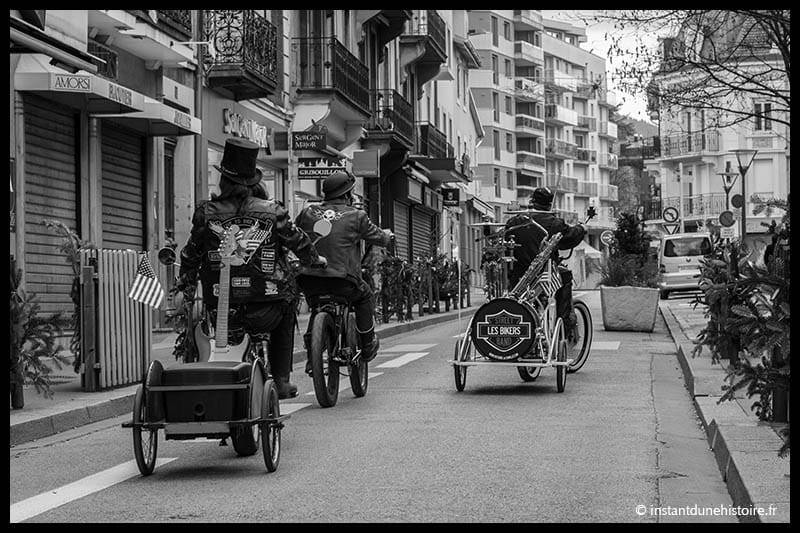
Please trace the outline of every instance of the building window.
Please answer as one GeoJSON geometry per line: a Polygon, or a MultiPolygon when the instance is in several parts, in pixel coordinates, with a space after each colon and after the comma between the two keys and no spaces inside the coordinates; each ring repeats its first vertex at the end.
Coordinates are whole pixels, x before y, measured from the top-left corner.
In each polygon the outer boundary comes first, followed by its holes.
{"type": "Polygon", "coordinates": [[[492,38],[493,46],[497,47],[499,44],[498,25],[498,21],[497,17],[491,16],[491,26],[492,38]]]}
{"type": "Polygon", "coordinates": [[[500,160],[500,135],[498,130],[493,130],[494,157],[496,160],[500,160]]]}
{"type": "Polygon", "coordinates": [[[495,194],[496,197],[501,197],[500,172],[496,167],[493,171],[493,182],[495,194]]]}
{"type": "Polygon", "coordinates": [[[506,171],[506,187],[509,189],[513,190],[515,189],[513,179],[513,172],[511,171],[506,171]]]}
{"type": "Polygon", "coordinates": [[[508,133],[506,133],[506,151],[511,152],[513,152],[513,138],[512,134],[508,133]]]}
{"type": "Polygon", "coordinates": [[[495,206],[494,210],[495,212],[495,220],[496,222],[500,222],[501,220],[501,209],[499,206],[495,206]]]}
{"type": "Polygon", "coordinates": [[[538,32],[534,32],[533,42],[534,46],[539,47],[541,47],[541,40],[540,35],[538,32]]]}
{"type": "Polygon", "coordinates": [[[514,76],[512,67],[512,63],[510,59],[505,59],[504,62],[504,72],[506,77],[512,77],[514,76]]]}
{"type": "Polygon", "coordinates": [[[771,103],[755,103],[754,106],[755,131],[768,131],[772,130],[771,123],[771,103]]]}
{"type": "Polygon", "coordinates": [[[496,85],[500,84],[499,83],[499,69],[498,56],[493,54],[492,59],[493,83],[496,85]]]}
{"type": "Polygon", "coordinates": [[[457,68],[457,99],[461,101],[462,95],[462,70],[460,64],[457,68]]]}
{"type": "Polygon", "coordinates": [[[492,97],[493,118],[495,122],[499,122],[499,98],[498,93],[494,92],[493,91],[492,96],[492,97]]]}
{"type": "Polygon", "coordinates": [[[505,21],[504,20],[503,29],[504,39],[510,41],[511,39],[511,27],[509,22],[505,21]]]}
{"type": "Polygon", "coordinates": [[[509,96],[505,96],[505,113],[510,115],[514,115],[513,109],[512,98],[509,96]]]}

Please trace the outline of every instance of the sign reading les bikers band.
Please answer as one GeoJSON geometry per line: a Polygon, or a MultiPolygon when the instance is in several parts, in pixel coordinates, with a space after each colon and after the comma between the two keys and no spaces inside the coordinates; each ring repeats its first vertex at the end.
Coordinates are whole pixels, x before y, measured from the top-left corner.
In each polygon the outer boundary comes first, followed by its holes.
{"type": "Polygon", "coordinates": [[[498,360],[510,360],[529,353],[533,346],[533,334],[535,327],[535,318],[529,309],[515,300],[507,298],[498,298],[487,303],[479,308],[473,320],[472,339],[478,352],[483,356],[498,360]]]}

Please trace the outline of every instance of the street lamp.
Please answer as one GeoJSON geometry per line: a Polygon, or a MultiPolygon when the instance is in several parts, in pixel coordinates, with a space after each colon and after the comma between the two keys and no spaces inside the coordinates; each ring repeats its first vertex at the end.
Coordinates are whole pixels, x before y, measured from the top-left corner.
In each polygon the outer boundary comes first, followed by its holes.
{"type": "Polygon", "coordinates": [[[740,173],[742,177],[741,191],[743,203],[742,206],[742,234],[741,238],[743,244],[746,233],[746,213],[747,209],[746,190],[746,174],[750,167],[758,151],[753,149],[739,148],[740,149],[729,150],[736,155],[740,173]]]}
{"type": "Polygon", "coordinates": [[[721,176],[723,188],[726,195],[726,210],[730,210],[729,199],[729,194],[735,182],[739,175],[738,173],[726,171],[727,172],[717,172],[717,175],[721,176]]]}

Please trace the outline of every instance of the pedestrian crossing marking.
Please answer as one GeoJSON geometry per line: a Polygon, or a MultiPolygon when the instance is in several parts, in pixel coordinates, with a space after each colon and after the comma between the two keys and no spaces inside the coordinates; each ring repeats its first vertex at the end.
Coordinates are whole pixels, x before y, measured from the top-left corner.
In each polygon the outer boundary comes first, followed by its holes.
{"type": "Polygon", "coordinates": [[[310,403],[286,403],[280,402],[280,414],[285,415],[293,413],[313,404],[310,403]]]}
{"type": "MultiPolygon", "coordinates": [[[[382,372],[368,372],[368,379],[372,379],[383,374],[382,372]]],[[[339,392],[347,390],[351,388],[351,384],[340,384],[339,392]]],[[[314,395],[316,391],[311,391],[304,394],[306,395],[314,395]]]]}
{"type": "MultiPolygon", "coordinates": [[[[135,461],[124,463],[47,492],[26,499],[10,505],[10,522],[15,523],[23,521],[73,501],[103,490],[128,479],[141,475],[135,461]]],[[[156,459],[155,469],[177,459],[176,457],[156,459]]]]}
{"type": "Polygon", "coordinates": [[[394,359],[388,361],[377,366],[376,368],[397,368],[422,357],[426,356],[430,352],[411,352],[403,355],[394,359]]]}
{"type": "Polygon", "coordinates": [[[620,345],[620,341],[593,341],[591,345],[591,351],[609,351],[618,350],[620,345]]]}
{"type": "Polygon", "coordinates": [[[381,352],[416,352],[429,349],[437,345],[435,344],[403,344],[383,349],[381,349],[381,352]]]}

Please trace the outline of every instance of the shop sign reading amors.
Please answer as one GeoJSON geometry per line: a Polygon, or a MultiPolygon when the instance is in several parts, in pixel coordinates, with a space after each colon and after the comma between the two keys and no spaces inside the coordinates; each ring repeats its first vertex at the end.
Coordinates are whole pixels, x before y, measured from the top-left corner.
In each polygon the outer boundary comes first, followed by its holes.
{"type": "Polygon", "coordinates": [[[92,80],[90,76],[72,75],[56,75],[51,77],[51,90],[77,92],[92,92],[92,80]]]}
{"type": "Polygon", "coordinates": [[[251,119],[246,118],[226,107],[223,111],[223,129],[224,133],[247,139],[266,149],[267,153],[271,155],[271,151],[269,143],[269,137],[272,129],[251,119]]]}

